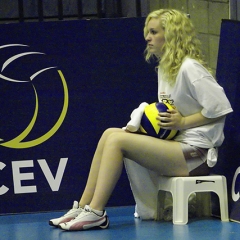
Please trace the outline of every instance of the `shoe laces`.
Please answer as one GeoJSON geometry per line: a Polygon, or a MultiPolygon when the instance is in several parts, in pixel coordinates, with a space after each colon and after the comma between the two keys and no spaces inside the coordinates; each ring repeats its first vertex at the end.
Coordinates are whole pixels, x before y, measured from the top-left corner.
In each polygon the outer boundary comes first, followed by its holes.
{"type": "Polygon", "coordinates": [[[91,210],[90,206],[87,205],[83,208],[85,209],[82,209],[81,213],[74,219],[77,219],[81,217],[90,214],[88,213],[93,213],[97,215],[93,210],[92,212],[92,208],[91,210]]]}
{"type": "Polygon", "coordinates": [[[69,210],[64,216],[65,216],[74,212],[78,210],[81,210],[80,206],[79,208],[74,208],[69,210]]]}
{"type": "Polygon", "coordinates": [[[65,216],[69,214],[73,213],[77,211],[80,211],[81,213],[82,208],[80,207],[77,201],[74,201],[72,209],[69,210],[64,216],[65,216]]]}

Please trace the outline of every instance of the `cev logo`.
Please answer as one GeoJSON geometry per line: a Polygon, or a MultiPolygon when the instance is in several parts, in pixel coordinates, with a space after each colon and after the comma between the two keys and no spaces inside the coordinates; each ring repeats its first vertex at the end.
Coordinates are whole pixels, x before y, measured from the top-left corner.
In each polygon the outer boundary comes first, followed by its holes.
{"type": "MultiPolygon", "coordinates": [[[[29,121],[28,125],[23,129],[17,135],[10,139],[4,140],[4,136],[0,136],[0,146],[9,148],[18,149],[30,148],[41,144],[46,141],[54,135],[58,130],[62,124],[66,116],[68,108],[69,100],[68,89],[66,81],[63,74],[61,70],[58,70],[56,66],[48,66],[44,68],[40,69],[29,77],[29,80],[26,81],[13,78],[5,75],[5,70],[14,63],[15,60],[28,56],[35,55],[46,55],[45,53],[39,52],[27,51],[20,53],[16,54],[5,60],[2,66],[0,74],[0,80],[8,81],[14,84],[23,84],[28,82],[32,83],[33,94],[35,99],[34,100],[35,105],[34,110],[32,117],[29,121]],[[61,85],[63,89],[63,104],[61,112],[53,126],[45,132],[38,136],[33,139],[27,140],[26,139],[32,131],[37,119],[39,112],[40,103],[39,98],[38,91],[34,85],[34,80],[44,73],[45,73],[51,70],[57,71],[61,85]]],[[[1,51],[7,48],[25,47],[29,47],[28,45],[18,44],[9,44],[0,46],[0,51],[1,51]]],[[[25,66],[26,68],[29,66],[25,66]]]]}
{"type": "Polygon", "coordinates": [[[237,194],[235,191],[235,187],[237,178],[240,173],[240,167],[238,167],[234,175],[232,185],[232,198],[234,202],[237,202],[238,201],[240,197],[239,192],[237,194]]]}

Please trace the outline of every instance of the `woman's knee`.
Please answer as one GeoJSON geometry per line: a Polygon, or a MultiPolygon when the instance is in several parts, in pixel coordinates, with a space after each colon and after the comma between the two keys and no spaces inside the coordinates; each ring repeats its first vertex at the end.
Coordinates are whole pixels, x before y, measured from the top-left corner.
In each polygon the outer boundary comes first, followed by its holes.
{"type": "Polygon", "coordinates": [[[103,132],[102,137],[106,137],[107,138],[112,134],[118,132],[122,132],[123,130],[119,128],[109,128],[107,129],[103,132]]]}
{"type": "Polygon", "coordinates": [[[109,130],[107,133],[108,135],[106,141],[106,146],[111,147],[109,146],[115,147],[119,147],[120,149],[123,144],[122,144],[124,141],[124,132],[122,131],[116,131],[112,130],[114,131],[109,130]]]}
{"type": "Polygon", "coordinates": [[[123,132],[123,130],[119,128],[109,128],[105,130],[102,135],[99,142],[104,143],[104,146],[106,142],[111,135],[119,132],[123,132]]]}
{"type": "Polygon", "coordinates": [[[119,128],[109,128],[107,129],[102,133],[105,134],[109,134],[123,130],[119,128]]]}

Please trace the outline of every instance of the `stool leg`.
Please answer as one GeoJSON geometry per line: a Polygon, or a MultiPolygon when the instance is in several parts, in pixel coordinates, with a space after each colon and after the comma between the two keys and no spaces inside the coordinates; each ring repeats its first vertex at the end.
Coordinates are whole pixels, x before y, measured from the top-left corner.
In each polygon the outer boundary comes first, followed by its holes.
{"type": "Polygon", "coordinates": [[[221,218],[221,220],[227,222],[229,221],[228,206],[227,189],[226,179],[227,178],[223,177],[223,183],[221,189],[219,189],[218,194],[220,206],[221,218]]]}
{"type": "Polygon", "coordinates": [[[176,180],[178,181],[173,182],[172,190],[173,204],[173,224],[183,225],[188,223],[188,201],[190,193],[187,190],[184,186],[184,182],[180,179],[176,180]]]}
{"type": "Polygon", "coordinates": [[[227,201],[225,197],[223,198],[221,198],[219,197],[220,204],[221,218],[222,221],[227,222],[229,221],[228,209],[228,205],[227,201]]]}
{"type": "Polygon", "coordinates": [[[174,197],[173,195],[173,224],[180,225],[182,225],[187,224],[188,220],[188,196],[183,196],[178,198],[176,194],[174,197]]]}

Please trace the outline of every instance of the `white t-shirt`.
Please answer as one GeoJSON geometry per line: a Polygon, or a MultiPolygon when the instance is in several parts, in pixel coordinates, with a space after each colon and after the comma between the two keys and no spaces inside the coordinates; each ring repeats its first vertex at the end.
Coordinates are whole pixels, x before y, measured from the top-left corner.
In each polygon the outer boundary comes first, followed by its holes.
{"type": "MultiPolygon", "coordinates": [[[[163,99],[170,99],[174,101],[174,104],[182,116],[188,116],[200,112],[207,118],[216,118],[227,114],[233,111],[223,89],[212,76],[201,64],[194,60],[186,57],[178,73],[175,85],[172,87],[165,81],[162,78],[161,70],[158,71],[158,97],[160,102],[163,99]]],[[[220,146],[224,139],[223,129],[225,121],[225,116],[216,122],[201,126],[179,131],[178,135],[173,140],[204,148],[211,148],[220,146]]]]}

